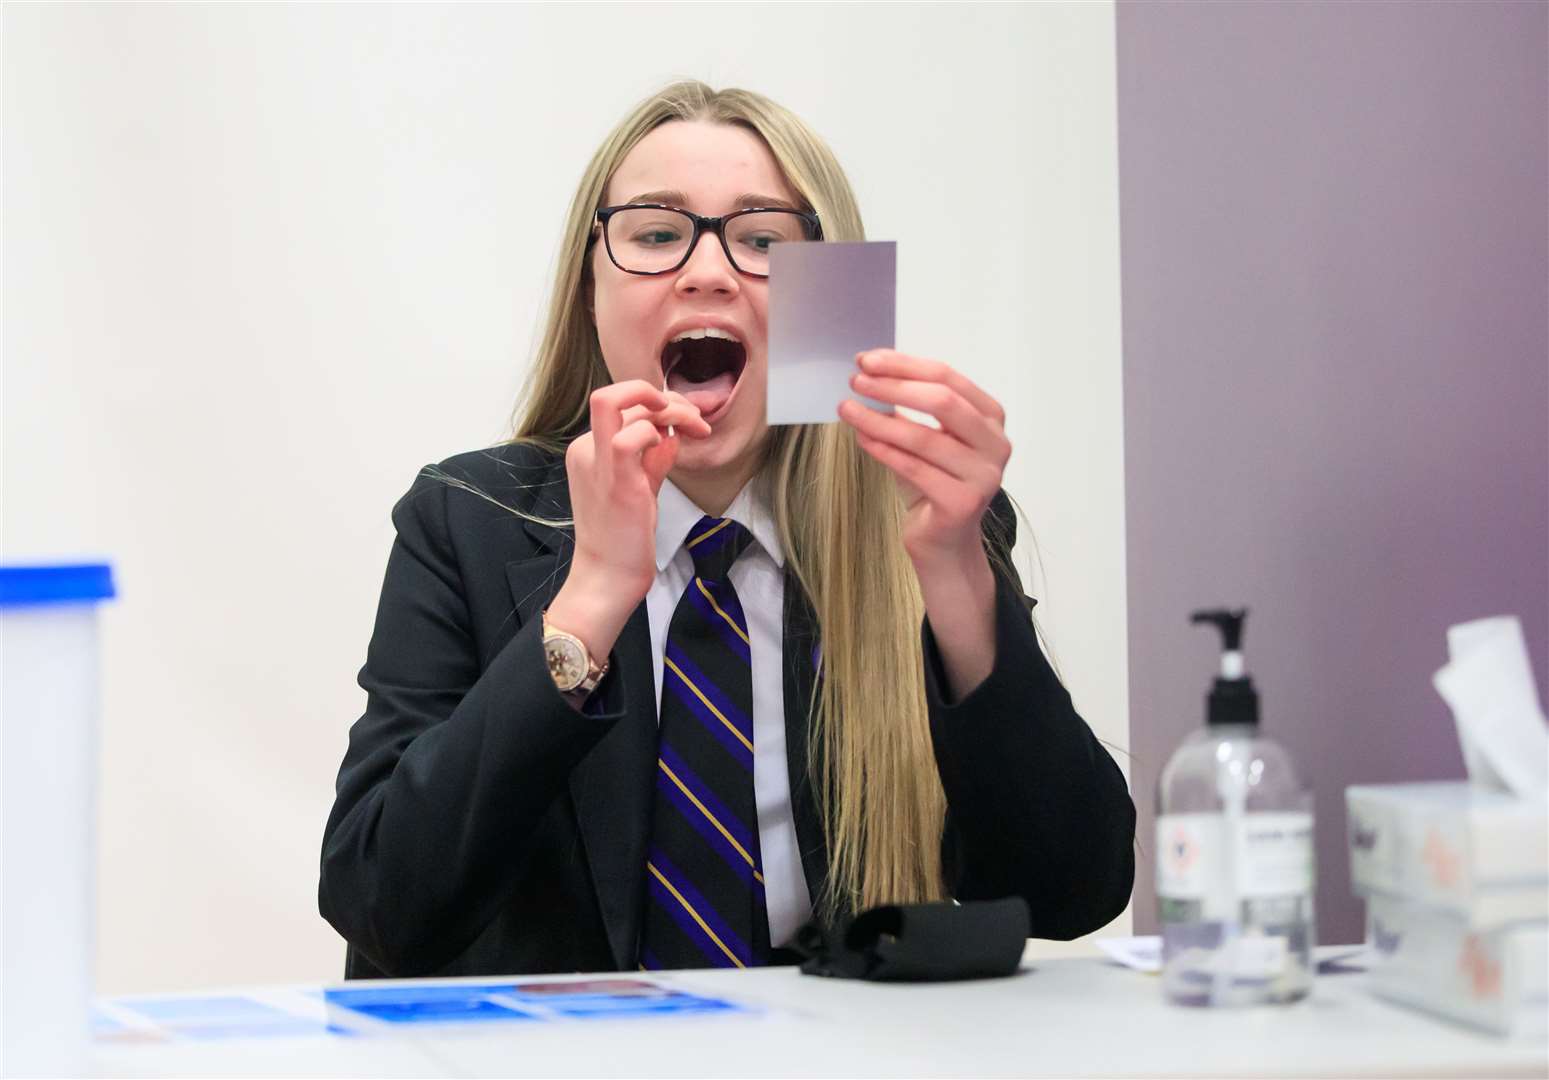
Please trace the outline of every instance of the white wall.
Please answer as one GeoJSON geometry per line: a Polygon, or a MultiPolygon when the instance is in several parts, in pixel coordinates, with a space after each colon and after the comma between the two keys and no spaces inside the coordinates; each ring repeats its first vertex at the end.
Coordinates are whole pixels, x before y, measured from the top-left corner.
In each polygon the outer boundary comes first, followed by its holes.
{"type": "Polygon", "coordinates": [[[4,559],[105,555],[116,564],[122,597],[105,611],[99,984],[103,992],[337,977],[344,946],[316,913],[317,856],[336,769],[364,696],[352,681],[363,659],[391,533],[388,511],[423,463],[500,439],[535,338],[563,212],[593,146],[635,100],[677,75],[759,89],[795,109],[829,139],[856,186],[872,237],[900,241],[899,347],[954,362],[1007,403],[1016,448],[1007,483],[1038,531],[1042,624],[1079,705],[1102,737],[1127,747],[1113,8],[1099,3],[1055,6],[436,6],[6,5],[4,26],[4,559]]]}

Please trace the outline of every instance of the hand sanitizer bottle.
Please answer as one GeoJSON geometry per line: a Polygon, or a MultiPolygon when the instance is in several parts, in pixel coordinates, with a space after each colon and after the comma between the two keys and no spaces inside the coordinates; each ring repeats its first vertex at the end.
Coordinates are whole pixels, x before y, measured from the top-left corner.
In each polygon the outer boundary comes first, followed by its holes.
{"type": "Polygon", "coordinates": [[[1293,1002],[1311,991],[1315,932],[1313,828],[1310,792],[1303,790],[1287,751],[1259,732],[1259,697],[1244,667],[1241,643],[1246,610],[1194,612],[1191,622],[1216,625],[1224,639],[1220,673],[1207,698],[1207,725],[1187,738],[1165,766],[1158,789],[1156,853],[1158,897],[1163,944],[1163,988],[1170,1001],[1192,1005],[1243,1005],[1293,1002]]]}

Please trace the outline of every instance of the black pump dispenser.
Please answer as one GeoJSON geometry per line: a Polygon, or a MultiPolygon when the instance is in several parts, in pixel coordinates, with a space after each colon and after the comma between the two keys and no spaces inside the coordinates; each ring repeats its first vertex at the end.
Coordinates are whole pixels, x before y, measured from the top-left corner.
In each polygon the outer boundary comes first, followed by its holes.
{"type": "Polygon", "coordinates": [[[1207,699],[1207,723],[1212,726],[1224,724],[1257,725],[1259,720],[1259,700],[1251,679],[1244,671],[1241,643],[1247,610],[1210,609],[1193,612],[1190,619],[1193,624],[1208,623],[1215,626],[1221,633],[1223,645],[1221,673],[1215,680],[1207,699]]]}

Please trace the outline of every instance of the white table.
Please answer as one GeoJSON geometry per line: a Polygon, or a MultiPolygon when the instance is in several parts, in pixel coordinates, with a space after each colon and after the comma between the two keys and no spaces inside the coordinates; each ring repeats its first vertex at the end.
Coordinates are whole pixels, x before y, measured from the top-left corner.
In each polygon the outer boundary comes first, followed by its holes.
{"type": "MultiPolygon", "coordinates": [[[[424,1026],[380,1036],[232,1039],[152,1045],[100,1044],[95,1051],[96,1072],[115,1076],[421,1076],[630,1075],[672,1077],[741,1075],[1210,1076],[1549,1076],[1549,1044],[1498,1039],[1372,998],[1360,973],[1319,975],[1312,997],[1291,1007],[1208,1011],[1170,1006],[1161,997],[1158,979],[1094,958],[1028,961],[1013,978],[950,984],[877,984],[807,977],[790,968],[742,972],[682,971],[651,979],[682,989],[754,1007],[754,1012],[618,1020],[424,1026]]],[[[299,988],[268,988],[277,1000],[299,988]]],[[[1331,946],[1322,955],[1351,951],[1331,946]]]]}

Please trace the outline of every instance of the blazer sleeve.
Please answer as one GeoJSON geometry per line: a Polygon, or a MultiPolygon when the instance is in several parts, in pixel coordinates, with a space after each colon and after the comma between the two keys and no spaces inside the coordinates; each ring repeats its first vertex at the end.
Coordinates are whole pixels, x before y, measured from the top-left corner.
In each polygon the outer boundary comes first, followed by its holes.
{"type": "MultiPolygon", "coordinates": [[[[1125,909],[1133,886],[1135,809],[1120,769],[1078,713],[1040,647],[1031,617],[1032,601],[1023,595],[1019,582],[996,571],[995,658],[991,673],[962,700],[949,701],[943,663],[927,619],[923,628],[926,690],[934,749],[948,804],[943,850],[949,888],[960,901],[1021,895],[1029,904],[1033,937],[1070,939],[1103,926],[1125,909]]],[[[989,532],[991,545],[1003,546],[1008,568],[1016,517],[1003,491],[990,506],[998,527],[989,532]]]]}
{"type": "Polygon", "coordinates": [[[402,976],[435,972],[470,945],[520,883],[523,849],[575,766],[624,714],[620,677],[611,672],[580,715],[559,694],[548,674],[541,647],[541,619],[522,626],[481,671],[447,511],[453,488],[423,476],[392,511],[397,536],[390,552],[375,626],[359,681],[367,696],[366,712],[352,727],[322,845],[319,904],[322,916],[383,972],[402,976]]]}

